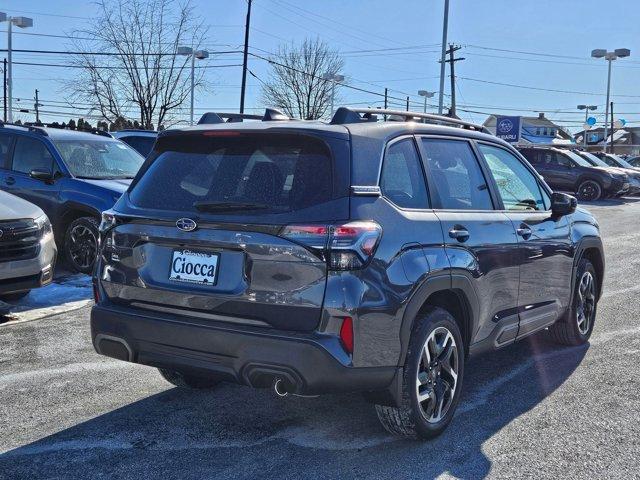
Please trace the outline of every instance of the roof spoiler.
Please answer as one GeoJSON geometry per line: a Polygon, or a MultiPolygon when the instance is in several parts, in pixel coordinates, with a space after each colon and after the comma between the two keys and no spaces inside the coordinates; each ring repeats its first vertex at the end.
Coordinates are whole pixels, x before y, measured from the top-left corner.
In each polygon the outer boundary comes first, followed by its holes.
{"type": "Polygon", "coordinates": [[[382,117],[384,121],[415,121],[424,123],[456,126],[485,133],[491,133],[487,128],[481,125],[468,122],[448,116],[422,113],[408,111],[384,109],[373,109],[369,108],[357,109],[345,107],[339,107],[335,113],[330,123],[339,125],[351,123],[376,122],[382,117]]]}
{"type": "Polygon", "coordinates": [[[275,109],[267,108],[263,115],[238,113],[208,112],[202,115],[197,125],[204,124],[210,124],[229,123],[242,122],[245,120],[277,121],[291,120],[288,116],[281,112],[275,109]]]}

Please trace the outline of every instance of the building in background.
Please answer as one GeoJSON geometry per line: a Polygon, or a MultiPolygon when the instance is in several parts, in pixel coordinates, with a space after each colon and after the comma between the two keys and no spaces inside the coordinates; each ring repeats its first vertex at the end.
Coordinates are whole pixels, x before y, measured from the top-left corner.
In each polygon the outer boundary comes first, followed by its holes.
{"type": "MultiPolygon", "coordinates": [[[[539,144],[552,144],[559,145],[575,143],[572,135],[561,127],[545,117],[544,113],[540,112],[537,117],[520,117],[521,125],[520,137],[518,144],[522,145],[539,144]]],[[[487,119],[483,125],[494,134],[496,133],[496,119],[502,115],[496,114],[492,114],[487,119]]]]}
{"type": "MultiPolygon", "coordinates": [[[[614,152],[618,154],[625,154],[636,155],[640,154],[640,127],[632,127],[626,126],[613,132],[613,140],[614,152]]],[[[604,138],[604,127],[599,127],[587,131],[587,147],[591,150],[602,150],[604,138]]],[[[581,145],[583,142],[584,131],[580,131],[575,134],[575,141],[581,145]]],[[[610,135],[608,141],[609,145],[612,139],[610,135]]]]}

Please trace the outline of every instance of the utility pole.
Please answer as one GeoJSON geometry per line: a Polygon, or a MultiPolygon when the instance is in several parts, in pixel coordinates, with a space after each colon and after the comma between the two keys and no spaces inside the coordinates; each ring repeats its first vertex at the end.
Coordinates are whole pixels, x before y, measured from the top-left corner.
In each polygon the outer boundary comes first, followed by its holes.
{"type": "Polygon", "coordinates": [[[248,4],[245,27],[244,49],[243,56],[243,67],[242,76],[240,106],[239,112],[244,113],[245,96],[248,56],[249,35],[252,0],[247,0],[248,4]]]}
{"type": "Polygon", "coordinates": [[[451,90],[451,106],[449,114],[452,116],[456,116],[456,101],[455,78],[455,62],[465,60],[465,57],[455,58],[454,53],[462,48],[461,46],[454,46],[453,44],[449,44],[449,49],[445,52],[449,55],[449,59],[444,61],[443,66],[445,62],[450,64],[451,90]]]}
{"type": "Polygon", "coordinates": [[[438,113],[441,115],[443,112],[444,92],[445,72],[445,65],[444,65],[446,53],[447,35],[448,26],[449,6],[449,0],[445,0],[444,10],[443,29],[442,43],[441,56],[440,63],[441,61],[440,81],[439,102],[438,113]]]}
{"type": "Polygon", "coordinates": [[[406,98],[406,111],[409,111],[410,107],[410,98],[408,95],[406,98]]]}
{"type": "Polygon", "coordinates": [[[39,94],[38,89],[35,89],[35,102],[34,106],[36,115],[36,124],[38,124],[40,123],[39,114],[39,108],[40,104],[39,103],[38,92],[39,94]]]}
{"type": "Polygon", "coordinates": [[[384,109],[387,109],[388,107],[388,88],[385,88],[384,99],[384,109]]]}
{"type": "Polygon", "coordinates": [[[7,60],[8,59],[4,58],[3,63],[3,96],[4,100],[3,105],[3,118],[4,122],[7,122],[7,60]]]}

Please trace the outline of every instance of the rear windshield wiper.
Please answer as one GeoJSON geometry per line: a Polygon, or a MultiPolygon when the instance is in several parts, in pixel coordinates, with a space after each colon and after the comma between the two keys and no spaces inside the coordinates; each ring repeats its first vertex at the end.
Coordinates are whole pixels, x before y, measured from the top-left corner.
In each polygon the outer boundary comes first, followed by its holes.
{"type": "Polygon", "coordinates": [[[241,202],[227,202],[197,201],[192,204],[197,210],[207,212],[231,211],[246,210],[262,210],[272,208],[268,205],[259,203],[241,202]]]}

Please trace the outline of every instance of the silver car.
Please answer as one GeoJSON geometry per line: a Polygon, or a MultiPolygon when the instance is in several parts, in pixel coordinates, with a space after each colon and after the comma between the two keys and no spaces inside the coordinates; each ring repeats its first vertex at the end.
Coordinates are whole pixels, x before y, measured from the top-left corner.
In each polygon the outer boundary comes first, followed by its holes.
{"type": "Polygon", "coordinates": [[[48,218],[40,208],[30,202],[0,190],[0,299],[7,300],[13,300],[23,297],[28,294],[31,289],[46,285],[52,281],[57,251],[53,236],[51,224],[48,218]]]}

